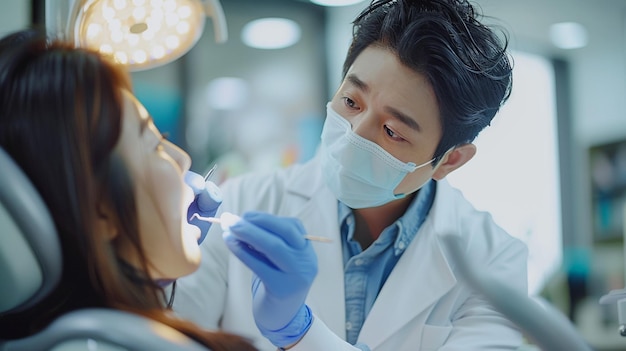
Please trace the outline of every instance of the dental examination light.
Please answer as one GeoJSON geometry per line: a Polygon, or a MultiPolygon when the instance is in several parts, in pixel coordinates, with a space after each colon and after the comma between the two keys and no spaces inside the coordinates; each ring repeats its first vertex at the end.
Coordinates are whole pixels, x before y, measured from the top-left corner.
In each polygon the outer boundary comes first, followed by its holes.
{"type": "Polygon", "coordinates": [[[73,41],[77,46],[91,48],[111,57],[120,64],[127,65],[130,71],[140,71],[163,65],[178,59],[192,48],[198,41],[203,31],[206,17],[211,17],[214,29],[216,42],[221,43],[227,40],[227,31],[225,17],[219,0],[46,0],[46,26],[48,33],[73,41]]]}

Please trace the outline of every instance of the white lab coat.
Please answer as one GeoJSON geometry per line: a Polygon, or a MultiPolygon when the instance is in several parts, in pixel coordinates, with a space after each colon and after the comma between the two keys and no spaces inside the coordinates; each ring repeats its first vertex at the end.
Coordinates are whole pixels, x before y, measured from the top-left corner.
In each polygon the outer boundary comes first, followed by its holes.
{"type": "MultiPolygon", "coordinates": [[[[515,350],[522,342],[522,336],[516,327],[497,312],[482,298],[457,281],[455,268],[439,238],[444,234],[456,235],[461,240],[469,257],[487,273],[506,282],[519,291],[527,292],[527,248],[522,242],[510,236],[494,223],[490,214],[475,210],[447,181],[438,181],[433,206],[427,218],[387,279],[361,330],[358,341],[369,346],[372,351],[435,350],[515,350]]],[[[318,273],[306,301],[315,315],[312,327],[292,351],[325,351],[358,350],[345,341],[345,318],[343,262],[337,214],[337,200],[324,185],[316,159],[307,163],[264,175],[252,174],[230,180],[223,184],[224,202],[219,210],[240,214],[248,210],[261,210],[284,216],[294,216],[300,218],[309,234],[330,237],[333,243],[313,242],[319,261],[318,273]]],[[[174,309],[181,315],[211,329],[221,329],[251,338],[263,350],[277,350],[257,332],[251,312],[251,273],[234,255],[230,254],[222,240],[220,226],[214,225],[202,246],[203,258],[199,271],[178,281],[174,309]]]]}

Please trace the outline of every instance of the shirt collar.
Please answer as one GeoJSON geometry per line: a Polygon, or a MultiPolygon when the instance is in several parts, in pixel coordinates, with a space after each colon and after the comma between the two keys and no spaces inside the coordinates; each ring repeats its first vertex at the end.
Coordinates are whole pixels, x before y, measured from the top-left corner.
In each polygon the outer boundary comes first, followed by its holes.
{"type": "Polygon", "coordinates": [[[398,228],[398,234],[394,243],[394,253],[396,256],[400,255],[404,252],[416,235],[421,225],[424,221],[432,205],[434,197],[435,182],[430,180],[422,186],[413,200],[403,215],[394,223],[398,228]]]}
{"type": "MultiPolygon", "coordinates": [[[[424,221],[433,203],[435,191],[435,181],[430,180],[422,186],[413,200],[403,215],[389,227],[396,227],[396,238],[394,242],[394,253],[397,257],[402,254],[416,235],[421,225],[424,221]]],[[[339,201],[338,212],[339,221],[340,225],[344,225],[348,216],[352,215],[352,209],[346,205],[339,201]]],[[[382,234],[377,241],[383,237],[382,234]]],[[[348,234],[353,236],[353,233],[348,234]]],[[[347,239],[351,239],[349,236],[347,239]]]]}

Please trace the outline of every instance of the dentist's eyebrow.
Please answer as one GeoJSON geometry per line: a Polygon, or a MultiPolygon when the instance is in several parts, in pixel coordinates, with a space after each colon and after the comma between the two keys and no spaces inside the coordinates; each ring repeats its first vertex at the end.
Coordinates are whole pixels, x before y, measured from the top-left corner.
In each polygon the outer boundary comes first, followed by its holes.
{"type": "MultiPolygon", "coordinates": [[[[420,133],[422,130],[416,120],[410,117],[404,113],[392,107],[385,107],[386,112],[390,114],[407,126],[412,129],[420,133]]],[[[363,81],[354,74],[350,74],[346,76],[346,80],[353,85],[358,89],[366,93],[370,91],[369,85],[363,81]]]]}
{"type": "Polygon", "coordinates": [[[349,74],[346,78],[346,80],[360,90],[364,92],[369,92],[369,86],[355,75],[353,74],[349,74]]]}
{"type": "Polygon", "coordinates": [[[401,122],[406,125],[410,128],[418,132],[421,132],[421,128],[417,122],[412,118],[398,110],[392,107],[387,106],[385,109],[388,113],[392,115],[401,122]]]}

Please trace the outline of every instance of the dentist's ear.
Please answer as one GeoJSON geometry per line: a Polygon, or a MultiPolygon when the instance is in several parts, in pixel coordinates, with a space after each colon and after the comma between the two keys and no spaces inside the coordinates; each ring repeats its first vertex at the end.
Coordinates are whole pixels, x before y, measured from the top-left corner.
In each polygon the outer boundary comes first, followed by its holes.
{"type": "Polygon", "coordinates": [[[472,159],[476,153],[476,147],[474,144],[468,143],[456,147],[448,151],[441,159],[436,167],[436,169],[432,176],[433,180],[440,180],[472,159]]]}

